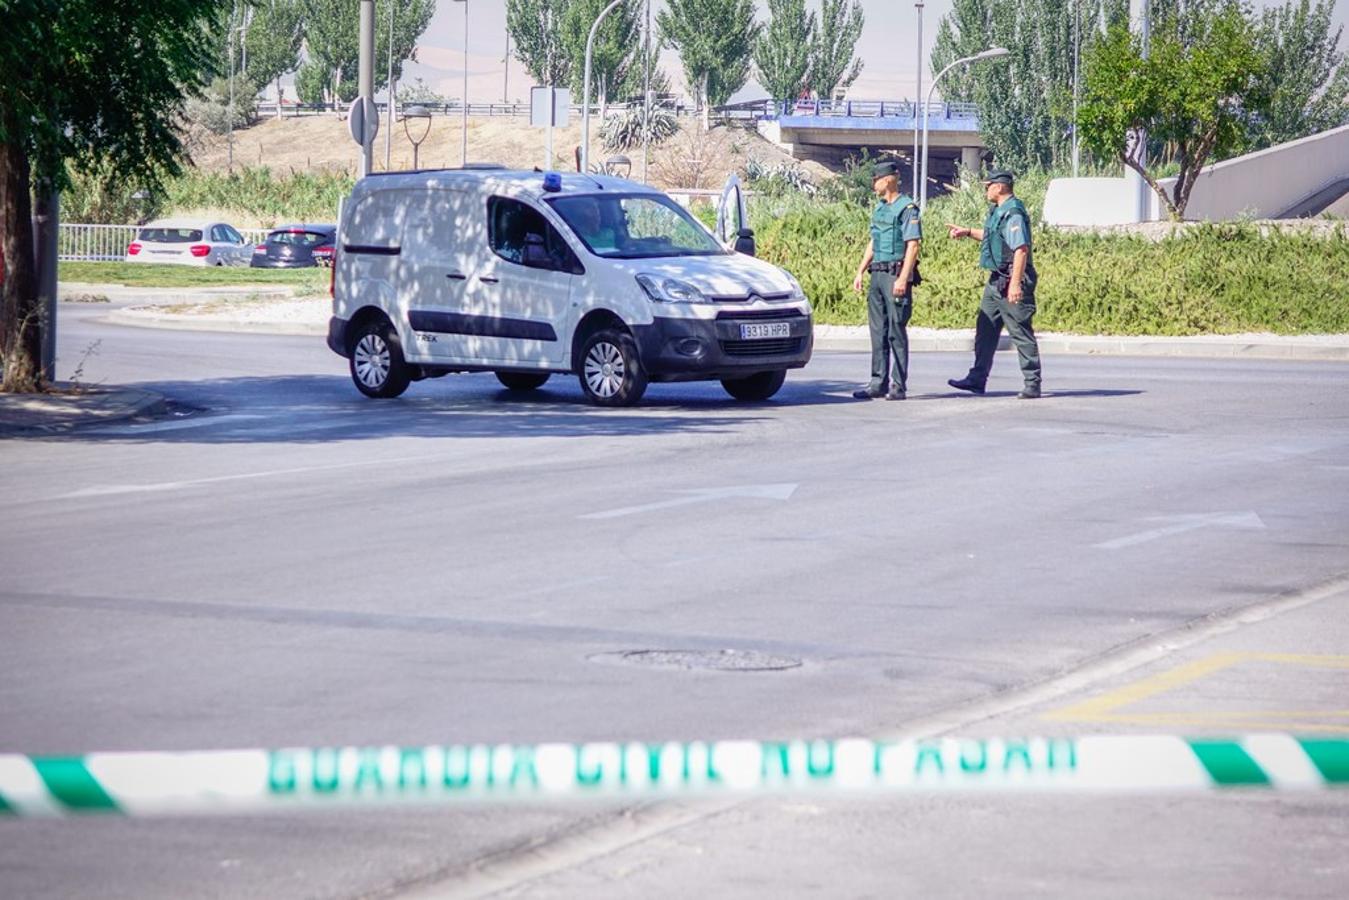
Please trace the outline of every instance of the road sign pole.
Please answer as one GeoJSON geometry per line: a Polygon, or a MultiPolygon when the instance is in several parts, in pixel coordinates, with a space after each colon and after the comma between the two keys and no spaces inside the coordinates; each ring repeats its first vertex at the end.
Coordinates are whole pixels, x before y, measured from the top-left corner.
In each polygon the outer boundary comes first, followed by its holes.
{"type": "MultiPolygon", "coordinates": [[[[361,0],[359,24],[359,46],[358,79],[359,92],[363,98],[374,98],[374,0],[361,0]]],[[[360,174],[363,178],[373,170],[373,131],[366,128],[363,136],[360,174]]]]}

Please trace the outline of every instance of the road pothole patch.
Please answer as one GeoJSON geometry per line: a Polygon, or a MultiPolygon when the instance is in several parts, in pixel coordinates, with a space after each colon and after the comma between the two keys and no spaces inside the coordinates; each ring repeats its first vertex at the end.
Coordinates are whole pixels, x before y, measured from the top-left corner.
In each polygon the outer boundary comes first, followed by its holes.
{"type": "Polygon", "coordinates": [[[713,650],[641,649],[596,654],[589,657],[589,661],[661,669],[730,671],[782,671],[801,667],[803,663],[800,659],[748,650],[729,649],[713,650]]]}

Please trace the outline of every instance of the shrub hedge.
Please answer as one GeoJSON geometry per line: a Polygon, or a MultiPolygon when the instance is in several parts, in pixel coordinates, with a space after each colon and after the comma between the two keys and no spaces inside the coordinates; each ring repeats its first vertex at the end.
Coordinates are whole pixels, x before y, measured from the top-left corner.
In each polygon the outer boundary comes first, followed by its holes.
{"type": "MultiPolygon", "coordinates": [[[[1035,262],[1039,275],[1036,324],[1040,329],[1088,334],[1157,335],[1258,332],[1295,333],[1349,333],[1349,230],[1342,224],[1328,236],[1277,228],[1265,236],[1252,223],[1201,225],[1159,242],[1133,236],[1076,234],[1043,228],[1034,229],[1035,262]]],[[[814,303],[821,323],[860,324],[866,320],[863,296],[852,290],[853,276],[867,240],[868,211],[850,203],[822,204],[785,199],[763,201],[750,209],[760,256],[793,271],[814,303]]],[[[920,266],[924,282],[915,292],[914,326],[971,327],[985,278],[977,266],[978,244],[947,239],[944,222],[978,226],[980,216],[947,216],[944,202],[931,203],[920,266]]]]}

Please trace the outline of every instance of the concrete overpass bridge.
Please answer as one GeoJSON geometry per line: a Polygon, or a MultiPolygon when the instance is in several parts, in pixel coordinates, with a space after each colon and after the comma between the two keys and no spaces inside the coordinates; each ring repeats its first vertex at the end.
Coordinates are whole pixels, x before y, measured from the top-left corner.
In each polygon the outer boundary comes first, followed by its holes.
{"type": "MultiPolygon", "coordinates": [[[[803,100],[763,104],[764,114],[755,118],[759,133],[799,159],[811,159],[835,168],[864,149],[877,153],[897,154],[904,172],[903,185],[912,184],[911,170],[915,121],[921,130],[922,105],[911,101],[825,101],[803,100]]],[[[941,185],[955,181],[957,163],[976,172],[987,154],[975,104],[939,102],[929,106],[929,195],[943,191],[941,185]]]]}

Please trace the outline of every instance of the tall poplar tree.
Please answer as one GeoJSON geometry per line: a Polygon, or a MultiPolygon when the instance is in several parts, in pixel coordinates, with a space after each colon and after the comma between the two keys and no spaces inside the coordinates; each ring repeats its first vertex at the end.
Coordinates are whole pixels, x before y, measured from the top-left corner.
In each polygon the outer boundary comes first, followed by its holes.
{"type": "Polygon", "coordinates": [[[855,48],[864,26],[865,19],[859,0],[822,0],[819,23],[810,45],[809,90],[818,98],[828,100],[845,91],[859,76],[863,66],[863,61],[855,56],[855,48]]]}
{"type": "Polygon", "coordinates": [[[700,105],[722,105],[748,81],[753,45],[761,26],[755,21],[754,0],[667,0],[667,8],[659,13],[657,20],[662,40],[677,51],[680,57],[687,88],[697,99],[700,105]]]}
{"type": "Polygon", "coordinates": [[[562,35],[563,23],[575,0],[506,0],[507,28],[513,47],[513,54],[535,81],[542,86],[566,86],[571,81],[572,59],[565,46],[562,35]]]}
{"type": "Polygon", "coordinates": [[[806,85],[817,28],[815,13],[806,11],[805,0],[767,0],[768,22],[753,45],[753,58],[756,78],[772,100],[796,99],[806,85]]]}

